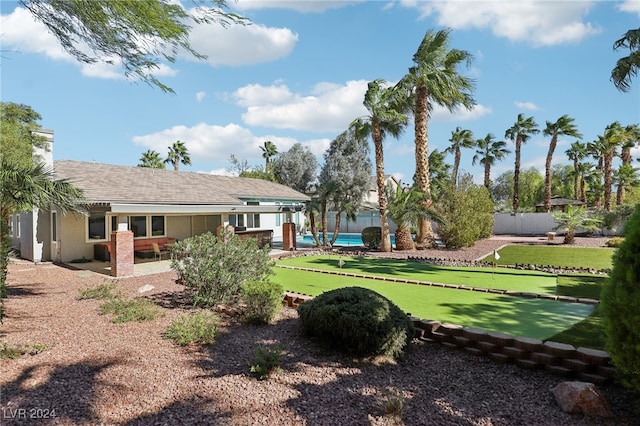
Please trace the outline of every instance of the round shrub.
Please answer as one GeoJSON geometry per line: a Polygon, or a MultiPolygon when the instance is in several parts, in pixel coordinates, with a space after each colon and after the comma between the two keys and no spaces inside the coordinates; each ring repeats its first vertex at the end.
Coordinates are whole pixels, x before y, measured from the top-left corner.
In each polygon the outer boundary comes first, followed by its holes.
{"type": "Polygon", "coordinates": [[[365,247],[369,249],[379,249],[381,244],[382,236],[382,232],[381,227],[365,227],[361,232],[361,238],[365,247]]]}
{"type": "Polygon", "coordinates": [[[302,331],[307,335],[314,338],[325,347],[342,351],[357,356],[367,356],[386,355],[396,358],[403,355],[414,334],[413,324],[404,312],[387,298],[369,289],[358,287],[348,287],[328,291],[300,305],[298,309],[301,322],[302,331]]]}
{"type": "Polygon", "coordinates": [[[283,301],[283,289],[281,284],[268,281],[248,281],[243,284],[241,291],[242,299],[246,305],[245,320],[250,323],[259,324],[268,324],[276,317],[282,307],[283,301]]]}
{"type": "Polygon", "coordinates": [[[616,248],[620,246],[620,245],[624,240],[624,238],[622,237],[614,237],[606,241],[606,246],[609,247],[616,248]]]}

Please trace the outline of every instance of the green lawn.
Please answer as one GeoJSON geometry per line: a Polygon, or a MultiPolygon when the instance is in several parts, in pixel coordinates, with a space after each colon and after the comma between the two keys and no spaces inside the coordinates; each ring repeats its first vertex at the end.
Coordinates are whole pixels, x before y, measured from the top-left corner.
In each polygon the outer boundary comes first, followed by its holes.
{"type": "MultiPolygon", "coordinates": [[[[507,333],[517,336],[524,336],[545,339],[570,327],[590,315],[594,308],[589,305],[564,303],[540,299],[527,299],[473,291],[459,290],[359,278],[355,278],[280,268],[275,268],[276,275],[274,279],[281,283],[285,289],[315,296],[327,290],[349,286],[359,286],[371,289],[394,301],[401,309],[419,318],[436,320],[507,333]]],[[[523,280],[540,278],[535,276],[522,275],[518,279],[523,280]]],[[[407,262],[398,262],[400,267],[407,262]]]]}
{"type": "MultiPolygon", "coordinates": [[[[527,264],[542,265],[549,265],[559,267],[573,267],[592,268],[600,270],[612,268],[612,257],[615,249],[611,248],[592,248],[557,246],[540,246],[510,245],[503,248],[498,251],[500,258],[497,263],[503,265],[527,264]]],[[[489,262],[495,262],[495,257],[491,255],[483,259],[489,262]]]]}
{"type": "Polygon", "coordinates": [[[453,267],[443,267],[414,262],[409,262],[390,259],[366,257],[358,258],[325,254],[316,256],[305,256],[280,260],[278,264],[324,270],[338,271],[383,277],[391,277],[432,282],[463,285],[471,287],[494,288],[498,289],[551,294],[556,294],[556,276],[540,272],[519,270],[504,268],[477,267],[473,268],[453,267]],[[338,264],[340,260],[344,263],[341,269],[338,264]]]}

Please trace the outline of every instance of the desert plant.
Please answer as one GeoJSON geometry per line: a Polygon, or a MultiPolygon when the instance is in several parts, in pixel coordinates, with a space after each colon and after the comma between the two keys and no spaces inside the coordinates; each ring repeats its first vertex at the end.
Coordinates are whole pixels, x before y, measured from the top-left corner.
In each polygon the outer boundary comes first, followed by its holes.
{"type": "Polygon", "coordinates": [[[116,298],[116,294],[113,293],[115,286],[113,283],[106,283],[95,286],[82,288],[79,291],[78,300],[91,299],[96,299],[100,300],[116,298]]]}
{"type": "Polygon", "coordinates": [[[7,343],[3,343],[0,347],[0,359],[15,359],[23,355],[34,355],[38,354],[42,352],[48,348],[48,346],[43,344],[27,344],[23,345],[11,346],[7,343]]]}
{"type": "Polygon", "coordinates": [[[171,261],[171,268],[176,271],[186,287],[191,288],[194,292],[194,301],[196,305],[207,307],[222,303],[233,303],[239,299],[243,283],[250,280],[265,280],[272,272],[273,261],[269,257],[270,248],[266,246],[262,249],[258,248],[257,241],[252,238],[242,239],[227,231],[222,237],[217,237],[210,233],[203,234],[179,241],[172,249],[175,255],[171,261]]]}
{"type": "Polygon", "coordinates": [[[624,240],[624,238],[622,237],[614,237],[606,241],[606,246],[609,247],[616,248],[620,246],[620,245],[624,240]]]}
{"type": "Polygon", "coordinates": [[[385,397],[383,403],[383,412],[385,416],[388,416],[401,422],[403,407],[404,409],[404,398],[401,391],[397,388],[393,387],[389,387],[386,392],[385,397]]]}
{"type": "Polygon", "coordinates": [[[254,358],[248,362],[252,376],[253,376],[259,380],[265,380],[271,377],[271,375],[279,369],[280,365],[280,360],[282,352],[279,347],[271,348],[261,345],[257,345],[254,351],[254,358]]]}
{"type": "Polygon", "coordinates": [[[414,330],[413,325],[405,313],[387,298],[371,290],[360,287],[348,287],[328,291],[300,305],[298,309],[303,332],[307,335],[316,338],[322,345],[359,356],[369,356],[384,355],[394,357],[401,357],[413,336],[414,330]]]}
{"type": "Polygon", "coordinates": [[[589,231],[599,230],[602,220],[592,215],[583,207],[576,207],[568,205],[565,212],[550,213],[556,222],[556,229],[560,229],[565,231],[564,244],[573,244],[575,240],[575,232],[580,228],[589,231]]]}
{"type": "Polygon", "coordinates": [[[242,299],[246,305],[245,314],[245,320],[250,323],[267,324],[271,322],[275,318],[282,307],[284,289],[281,284],[269,281],[248,281],[243,284],[241,292],[242,299]]]}
{"type": "Polygon", "coordinates": [[[369,249],[379,249],[381,244],[382,236],[382,232],[381,227],[365,227],[361,232],[361,238],[365,247],[369,249]]]}
{"type": "Polygon", "coordinates": [[[139,322],[147,320],[152,320],[160,316],[161,312],[157,306],[150,300],[142,298],[130,299],[125,299],[117,297],[109,300],[100,306],[100,312],[103,314],[113,314],[115,315],[111,322],[117,323],[132,322],[139,322]]]}
{"type": "Polygon", "coordinates": [[[165,329],[164,337],[173,341],[179,345],[188,345],[192,343],[205,344],[213,343],[216,333],[219,320],[216,314],[210,311],[202,311],[184,315],[173,320],[169,326],[165,329]]]}
{"type": "Polygon", "coordinates": [[[625,238],[613,255],[613,267],[608,280],[601,293],[607,339],[607,348],[624,384],[640,393],[640,329],[638,325],[640,321],[640,205],[637,204],[635,212],[625,224],[625,238]]]}

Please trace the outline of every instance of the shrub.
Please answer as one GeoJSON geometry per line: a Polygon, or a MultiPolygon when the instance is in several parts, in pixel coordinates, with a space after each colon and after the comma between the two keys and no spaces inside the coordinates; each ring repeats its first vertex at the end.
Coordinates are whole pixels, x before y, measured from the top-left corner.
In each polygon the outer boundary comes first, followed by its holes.
{"type": "Polygon", "coordinates": [[[219,238],[210,233],[206,233],[177,242],[173,249],[174,254],[184,253],[181,255],[175,255],[171,261],[171,268],[176,271],[186,287],[191,288],[194,292],[194,304],[208,307],[223,303],[236,302],[239,298],[242,285],[245,281],[254,280],[264,280],[273,273],[271,269],[274,263],[269,256],[270,247],[259,249],[256,240],[252,238],[242,239],[235,235],[226,234],[219,238]]]}
{"type": "Polygon", "coordinates": [[[80,288],[78,299],[82,300],[87,299],[96,299],[100,300],[109,299],[116,297],[116,296],[113,292],[115,288],[115,285],[111,283],[105,283],[92,287],[80,288]]]}
{"type": "Polygon", "coordinates": [[[382,232],[381,227],[365,227],[361,232],[361,238],[365,247],[369,249],[379,249],[381,244],[382,236],[382,232]]]}
{"type": "Polygon", "coordinates": [[[243,301],[246,305],[245,320],[250,323],[267,324],[271,322],[277,315],[282,308],[283,296],[283,288],[281,284],[268,281],[248,281],[243,284],[241,292],[243,301]]]}
{"type": "Polygon", "coordinates": [[[6,343],[3,343],[0,347],[0,359],[15,359],[23,355],[35,355],[40,353],[47,349],[47,345],[41,344],[29,344],[18,346],[10,346],[6,343]]]}
{"type": "Polygon", "coordinates": [[[640,393],[640,329],[638,325],[640,321],[640,205],[637,205],[635,212],[627,222],[625,228],[625,239],[614,253],[612,270],[607,283],[604,287],[601,294],[607,340],[607,348],[624,384],[640,393]]]}
{"type": "Polygon", "coordinates": [[[184,315],[172,321],[165,331],[164,337],[173,341],[179,345],[187,345],[192,343],[207,344],[213,343],[219,322],[219,318],[212,311],[202,311],[200,312],[184,315]]]}
{"type": "Polygon", "coordinates": [[[280,363],[281,351],[279,347],[276,347],[272,349],[264,346],[257,346],[254,352],[254,356],[253,360],[249,361],[250,371],[253,376],[259,380],[265,380],[271,377],[272,374],[279,369],[280,363]]]}
{"type": "Polygon", "coordinates": [[[622,237],[614,237],[606,241],[606,246],[609,247],[616,248],[620,246],[620,245],[624,240],[624,238],[622,237]]]}
{"type": "Polygon", "coordinates": [[[298,309],[303,332],[309,336],[316,338],[323,346],[340,350],[358,356],[368,356],[385,355],[393,357],[400,357],[411,340],[414,332],[413,325],[405,313],[387,298],[371,290],[359,287],[348,287],[328,291],[300,305],[298,309]]]}
{"type": "Polygon", "coordinates": [[[153,320],[162,314],[159,309],[152,301],[143,298],[131,299],[114,298],[106,302],[99,307],[102,314],[114,314],[115,316],[111,321],[115,323],[134,322],[139,322],[147,320],[153,320]]]}

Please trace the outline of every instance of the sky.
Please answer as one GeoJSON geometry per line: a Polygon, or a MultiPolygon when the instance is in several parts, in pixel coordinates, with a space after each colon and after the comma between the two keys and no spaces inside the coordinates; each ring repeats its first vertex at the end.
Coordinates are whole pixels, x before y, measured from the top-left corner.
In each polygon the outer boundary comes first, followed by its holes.
{"type": "MultiPolygon", "coordinates": [[[[271,140],[282,153],[298,142],[316,154],[319,165],[331,141],[348,127],[355,118],[368,115],[362,103],[368,82],[379,78],[395,84],[413,64],[412,59],[427,30],[450,29],[450,48],[467,50],[475,60],[458,72],[475,80],[475,107],[451,112],[435,107],[429,122],[429,151],[447,149],[454,128],[470,129],[477,140],[491,133],[501,141],[520,113],[534,117],[540,128],[566,114],[573,118],[584,142],[594,141],[615,120],[624,125],[640,123],[640,77],[632,81],[632,91],[621,94],[608,78],[617,60],[629,51],[613,51],[613,43],[628,30],[640,27],[640,1],[461,1],[229,1],[230,10],[251,20],[251,26],[194,26],[189,37],[194,49],[208,57],[205,62],[180,54],[175,63],[162,64],[155,76],[177,93],[173,96],[144,83],[126,78],[117,63],[80,64],[64,52],[53,36],[15,1],[0,1],[0,100],[29,105],[42,115],[41,126],[54,131],[53,158],[136,166],[143,152],[151,148],[165,157],[169,146],[180,139],[191,153],[191,166],[180,165],[180,170],[229,175],[231,154],[252,166],[265,166],[260,145],[271,140]]],[[[415,171],[413,121],[401,137],[384,139],[384,171],[409,184],[415,171]]],[[[539,132],[522,148],[522,168],[536,167],[543,171],[549,140],[539,132]]],[[[482,184],[482,166],[471,164],[475,150],[463,150],[460,168],[482,184]]],[[[507,141],[511,154],[492,168],[491,178],[514,168],[513,143],[507,141]]],[[[564,152],[577,139],[560,137],[553,163],[569,163],[564,152]]]]}

